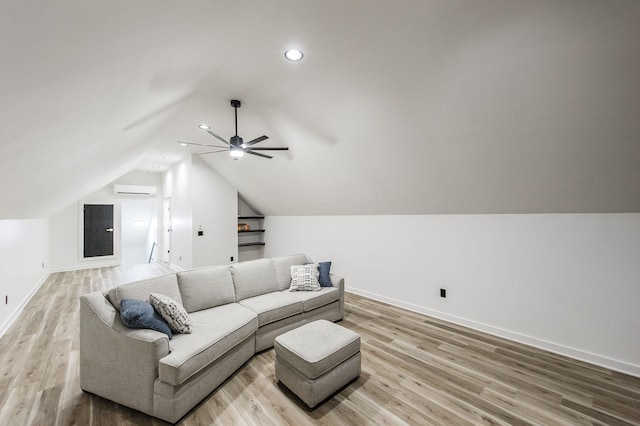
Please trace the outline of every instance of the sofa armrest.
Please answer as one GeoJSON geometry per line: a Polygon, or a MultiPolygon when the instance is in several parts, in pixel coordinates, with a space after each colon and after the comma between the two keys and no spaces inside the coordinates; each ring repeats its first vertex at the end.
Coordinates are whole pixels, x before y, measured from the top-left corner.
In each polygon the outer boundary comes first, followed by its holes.
{"type": "Polygon", "coordinates": [[[117,311],[100,291],[80,296],[80,387],[84,390],[152,415],[153,411],[153,392],[154,382],[158,375],[158,361],[169,353],[168,337],[164,334],[153,330],[141,329],[130,329],[123,324],[117,311]]]}
{"type": "Polygon", "coordinates": [[[330,273],[330,277],[333,287],[337,287],[339,291],[340,311],[340,319],[344,319],[345,289],[344,278],[336,274],[330,273]]]}

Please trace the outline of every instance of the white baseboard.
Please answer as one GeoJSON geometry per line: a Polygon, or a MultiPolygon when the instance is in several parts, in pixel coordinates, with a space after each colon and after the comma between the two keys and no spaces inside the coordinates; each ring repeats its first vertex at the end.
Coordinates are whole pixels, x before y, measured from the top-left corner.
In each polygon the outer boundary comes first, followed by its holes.
{"type": "Polygon", "coordinates": [[[27,304],[39,289],[49,276],[51,272],[46,272],[41,278],[38,282],[27,295],[23,300],[10,315],[0,327],[0,337],[3,336],[26,306],[27,304]]]}
{"type": "Polygon", "coordinates": [[[548,351],[554,353],[603,367],[637,377],[640,377],[640,366],[620,361],[599,355],[535,338],[515,332],[495,327],[464,318],[440,312],[407,302],[400,300],[384,296],[364,290],[348,287],[346,291],[395,306],[460,325],[476,330],[548,351]]]}
{"type": "Polygon", "coordinates": [[[93,269],[98,268],[105,267],[118,266],[121,264],[115,260],[110,262],[91,264],[83,264],[66,267],[55,268],[50,270],[50,273],[67,272],[79,270],[93,269]]]}
{"type": "MultiPolygon", "coordinates": [[[[113,261],[108,262],[88,265],[76,265],[67,267],[55,268],[50,270],[50,273],[67,272],[80,270],[91,269],[99,268],[104,267],[121,266],[121,262],[113,261]]],[[[177,272],[184,270],[173,263],[161,262],[167,265],[171,268],[177,272]]]]}

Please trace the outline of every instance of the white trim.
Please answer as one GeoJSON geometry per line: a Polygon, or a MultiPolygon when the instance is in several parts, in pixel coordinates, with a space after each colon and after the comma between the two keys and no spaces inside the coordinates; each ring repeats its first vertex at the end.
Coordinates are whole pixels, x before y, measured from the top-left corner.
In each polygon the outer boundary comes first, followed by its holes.
{"type": "Polygon", "coordinates": [[[345,291],[422,314],[467,327],[476,330],[548,351],[554,353],[603,367],[637,377],[640,377],[640,366],[621,361],[573,348],[495,327],[460,317],[447,314],[417,305],[381,295],[364,290],[348,287],[345,291]]]}
{"type": "MultiPolygon", "coordinates": [[[[99,263],[91,265],[77,265],[52,269],[51,268],[50,273],[68,272],[72,271],[81,270],[92,269],[96,268],[109,267],[121,266],[121,264],[117,262],[108,262],[104,263],[99,263]]],[[[176,265],[171,263],[163,262],[159,262],[166,264],[175,271],[178,272],[183,271],[183,269],[176,265]]]]}
{"type": "Polygon", "coordinates": [[[71,271],[82,270],[98,268],[107,267],[119,266],[121,265],[119,261],[109,260],[110,261],[105,260],[104,262],[98,262],[91,264],[86,263],[81,265],[76,265],[65,267],[55,268],[50,270],[50,273],[69,272],[71,271]]]}
{"type": "Polygon", "coordinates": [[[172,236],[172,226],[171,207],[172,199],[170,196],[162,198],[161,215],[161,233],[160,237],[161,247],[158,249],[162,251],[160,258],[161,261],[171,264],[172,236]]]}
{"type": "Polygon", "coordinates": [[[46,272],[41,278],[38,282],[32,289],[29,293],[23,300],[9,316],[5,321],[0,328],[0,336],[1,338],[10,327],[24,309],[28,303],[31,299],[44,283],[48,278],[51,272],[46,272]]]}

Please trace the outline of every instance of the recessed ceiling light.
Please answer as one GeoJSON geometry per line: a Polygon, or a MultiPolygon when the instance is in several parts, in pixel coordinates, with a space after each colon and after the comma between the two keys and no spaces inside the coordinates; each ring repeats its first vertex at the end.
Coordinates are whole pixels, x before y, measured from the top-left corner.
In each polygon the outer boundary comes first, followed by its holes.
{"type": "Polygon", "coordinates": [[[179,142],[177,143],[181,146],[185,146],[184,147],[188,146],[188,143],[184,142],[179,142]]]}
{"type": "Polygon", "coordinates": [[[210,126],[206,124],[200,124],[199,127],[200,129],[205,130],[210,130],[210,126]]]}
{"type": "Polygon", "coordinates": [[[297,49],[290,49],[284,52],[284,54],[285,58],[291,61],[299,61],[304,57],[303,52],[297,49]]]}
{"type": "Polygon", "coordinates": [[[166,155],[161,158],[164,160],[172,160],[175,158],[171,156],[166,156],[166,155]]]}

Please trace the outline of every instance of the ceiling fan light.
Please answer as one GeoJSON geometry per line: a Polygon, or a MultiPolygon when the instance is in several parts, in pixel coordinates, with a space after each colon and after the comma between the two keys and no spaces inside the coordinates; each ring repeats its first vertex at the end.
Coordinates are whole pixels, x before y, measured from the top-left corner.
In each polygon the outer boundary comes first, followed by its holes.
{"type": "Polygon", "coordinates": [[[198,127],[203,130],[210,130],[210,126],[206,124],[200,124],[198,127]]]}
{"type": "Polygon", "coordinates": [[[299,61],[304,57],[303,52],[297,49],[290,49],[286,51],[285,50],[284,57],[290,61],[299,61]]]}
{"type": "Polygon", "coordinates": [[[244,152],[242,149],[238,148],[231,148],[230,153],[231,156],[235,158],[239,158],[244,156],[244,152]]]}

